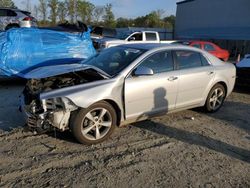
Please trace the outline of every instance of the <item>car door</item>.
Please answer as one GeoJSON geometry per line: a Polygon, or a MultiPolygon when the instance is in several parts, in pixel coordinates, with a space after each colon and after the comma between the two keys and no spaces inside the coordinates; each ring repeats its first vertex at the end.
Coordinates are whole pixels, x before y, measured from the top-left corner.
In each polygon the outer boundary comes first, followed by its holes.
{"type": "Polygon", "coordinates": [[[179,73],[178,78],[179,76],[178,96],[177,94],[176,108],[183,108],[201,103],[204,99],[205,92],[208,87],[213,80],[215,75],[213,66],[210,64],[204,55],[198,52],[187,50],[178,50],[173,52],[179,73]]]}
{"type": "Polygon", "coordinates": [[[174,65],[171,51],[162,51],[153,54],[149,56],[145,59],[132,71],[130,75],[126,78],[125,83],[124,95],[125,99],[125,107],[126,119],[140,118],[140,116],[157,114],[158,113],[166,113],[171,110],[175,108],[176,97],[177,91],[178,81],[178,77],[176,77],[176,73],[174,70],[174,65]],[[137,76],[134,75],[134,72],[140,68],[144,67],[150,68],[154,73],[153,75],[137,76]]]}
{"type": "Polygon", "coordinates": [[[143,41],[143,33],[141,32],[137,32],[133,34],[127,39],[127,43],[131,44],[136,43],[142,43],[143,41]]]}

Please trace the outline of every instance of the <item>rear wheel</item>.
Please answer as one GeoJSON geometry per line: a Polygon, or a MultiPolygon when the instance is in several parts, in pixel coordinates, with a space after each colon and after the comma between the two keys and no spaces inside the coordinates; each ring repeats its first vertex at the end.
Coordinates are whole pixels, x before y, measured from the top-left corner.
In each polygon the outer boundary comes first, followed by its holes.
{"type": "Polygon", "coordinates": [[[99,102],[95,104],[86,109],[82,110],[80,110],[73,121],[72,130],[73,134],[79,142],[85,144],[90,145],[99,143],[103,141],[109,137],[112,133],[116,125],[116,113],[114,109],[109,103],[105,102],[99,102]]]}
{"type": "Polygon", "coordinates": [[[226,96],[226,92],[224,86],[220,84],[216,84],[211,90],[208,95],[205,106],[204,107],[207,112],[211,112],[212,113],[218,111],[222,106],[224,102],[226,96]]]}

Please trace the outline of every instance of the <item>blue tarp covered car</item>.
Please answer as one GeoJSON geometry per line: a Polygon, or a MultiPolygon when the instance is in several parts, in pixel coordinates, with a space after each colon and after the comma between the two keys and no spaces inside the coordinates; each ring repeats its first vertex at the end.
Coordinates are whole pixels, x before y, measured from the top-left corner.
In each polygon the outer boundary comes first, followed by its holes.
{"type": "Polygon", "coordinates": [[[90,31],[74,34],[76,33],[71,33],[61,32],[43,29],[31,28],[21,28],[17,29],[13,29],[6,32],[0,33],[0,74],[4,74],[10,76],[22,76],[22,72],[25,72],[30,69],[41,66],[61,64],[73,62],[74,63],[80,60],[86,59],[96,54],[96,52],[93,46],[90,36],[90,31]]]}

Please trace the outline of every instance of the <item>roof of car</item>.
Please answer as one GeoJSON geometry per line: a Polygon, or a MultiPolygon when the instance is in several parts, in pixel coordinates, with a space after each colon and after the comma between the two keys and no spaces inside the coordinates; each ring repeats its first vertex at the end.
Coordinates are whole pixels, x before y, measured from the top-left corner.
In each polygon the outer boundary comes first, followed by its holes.
{"type": "Polygon", "coordinates": [[[151,49],[163,47],[169,46],[172,44],[166,44],[152,43],[144,44],[146,43],[142,44],[139,43],[135,44],[127,44],[121,45],[121,46],[133,48],[148,50],[152,50],[151,49]]]}
{"type": "Polygon", "coordinates": [[[30,11],[21,10],[16,8],[4,7],[0,7],[0,9],[10,10],[15,11],[21,11],[28,12],[30,11]]]}

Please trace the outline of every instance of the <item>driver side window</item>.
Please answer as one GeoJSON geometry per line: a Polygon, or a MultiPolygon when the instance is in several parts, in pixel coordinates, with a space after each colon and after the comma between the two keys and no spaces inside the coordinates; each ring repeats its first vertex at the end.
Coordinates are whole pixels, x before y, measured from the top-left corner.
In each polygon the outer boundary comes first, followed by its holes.
{"type": "Polygon", "coordinates": [[[143,37],[142,38],[142,33],[135,33],[137,34],[133,34],[129,39],[129,41],[142,41],[143,37]]]}
{"type": "Polygon", "coordinates": [[[159,52],[152,55],[143,61],[139,66],[140,67],[146,67],[152,69],[154,74],[157,74],[172,71],[174,70],[174,63],[173,63],[171,51],[161,51],[163,52],[159,52]]]}

